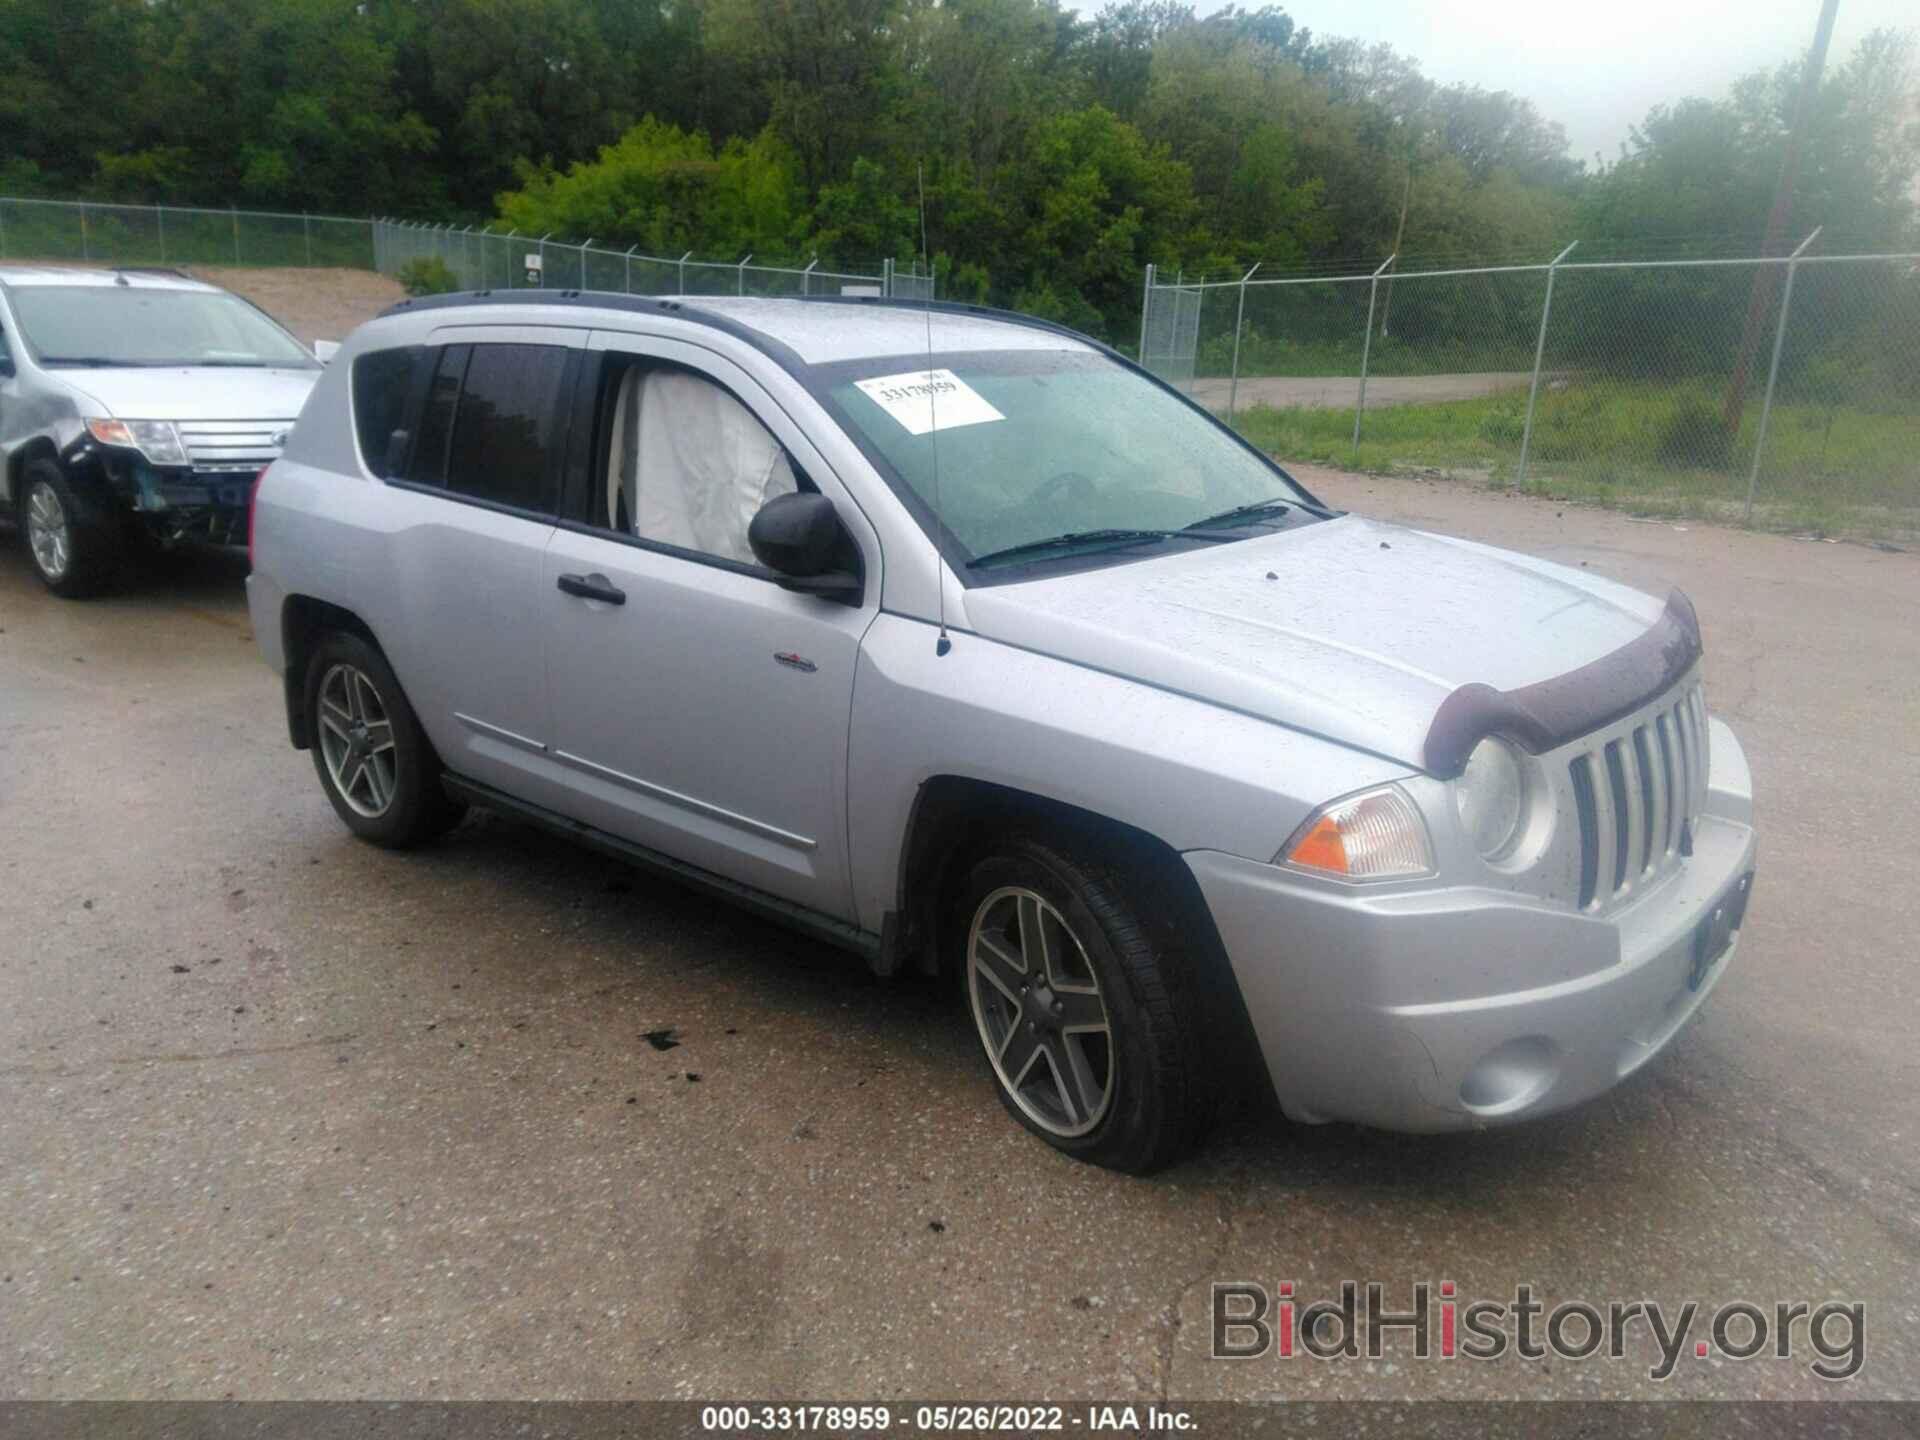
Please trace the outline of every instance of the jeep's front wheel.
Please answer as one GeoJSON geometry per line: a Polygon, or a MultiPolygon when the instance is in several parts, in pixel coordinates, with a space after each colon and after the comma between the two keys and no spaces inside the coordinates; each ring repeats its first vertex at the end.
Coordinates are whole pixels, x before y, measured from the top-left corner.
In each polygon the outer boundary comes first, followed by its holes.
{"type": "Polygon", "coordinates": [[[1156,936],[1130,900],[1125,873],[1094,856],[1025,837],[1005,840],[971,869],[957,918],[965,925],[962,965],[966,1003],[1003,1104],[1026,1128],[1069,1156],[1139,1174],[1169,1164],[1193,1144],[1211,1116],[1210,1092],[1200,1066],[1201,1014],[1188,959],[1156,936]]]}
{"type": "Polygon", "coordinates": [[[406,848],[435,837],[459,821],[466,808],[448,798],[441,784],[441,765],[389,665],[377,649],[357,634],[334,632],[317,644],[309,663],[305,690],[307,730],[320,783],[341,820],[359,837],[388,848],[406,848]]]}
{"type": "Polygon", "coordinates": [[[77,599],[97,594],[112,576],[120,554],[109,530],[89,522],[69,483],[57,465],[45,460],[36,460],[23,467],[18,519],[36,572],[47,589],[64,598],[77,599]]]}

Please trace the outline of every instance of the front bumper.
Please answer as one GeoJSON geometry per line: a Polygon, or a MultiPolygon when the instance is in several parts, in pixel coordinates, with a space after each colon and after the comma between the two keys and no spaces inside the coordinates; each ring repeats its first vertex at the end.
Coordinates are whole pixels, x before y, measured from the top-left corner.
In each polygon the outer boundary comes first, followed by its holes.
{"type": "Polygon", "coordinates": [[[1696,969],[1695,935],[1719,905],[1744,905],[1756,853],[1747,762],[1730,729],[1712,721],[1708,800],[1694,826],[1692,855],[1665,878],[1616,910],[1596,916],[1504,891],[1456,887],[1379,893],[1310,879],[1276,867],[1206,850],[1185,855],[1220,933],[1283,1110],[1301,1121],[1345,1120],[1401,1131],[1443,1131],[1512,1121],[1562,1109],[1606,1091],[1660,1052],[1698,1008],[1738,956],[1739,935],[1702,975],[1696,969]]]}

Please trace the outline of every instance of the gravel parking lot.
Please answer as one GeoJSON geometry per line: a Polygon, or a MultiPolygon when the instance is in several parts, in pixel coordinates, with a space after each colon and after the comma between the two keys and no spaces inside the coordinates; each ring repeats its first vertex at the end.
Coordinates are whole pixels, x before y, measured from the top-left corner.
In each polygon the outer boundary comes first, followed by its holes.
{"type": "Polygon", "coordinates": [[[957,1397],[1910,1396],[1920,1392],[1920,1075],[1916,881],[1920,844],[1920,556],[1666,524],[1431,484],[1313,475],[1337,503],[1692,594],[1706,623],[1709,699],[1747,744],[1762,810],[1759,885],[1733,974],[1671,1052],[1598,1104],[1514,1131],[1419,1139],[1235,1117],[1195,1161],[1150,1180],[1127,1179],[1062,1160],[1003,1116],[956,1007],[930,985],[876,982],[843,956],[518,825],[478,818],[425,852],[390,856],[349,839],[286,733],[278,688],[250,642],[237,557],[202,556],[98,603],[47,598],[12,545],[0,555],[0,1392],[15,1397],[957,1397]],[[1688,1302],[1861,1301],[1866,1367],[1838,1388],[1812,1376],[1806,1358],[1694,1359],[1656,1385],[1644,1332],[1623,1359],[1417,1362],[1399,1341],[1383,1361],[1210,1360],[1209,1281],[1250,1279],[1322,1297],[1345,1279],[1380,1280],[1403,1307],[1416,1281],[1456,1281],[1462,1295],[1688,1302]]]}

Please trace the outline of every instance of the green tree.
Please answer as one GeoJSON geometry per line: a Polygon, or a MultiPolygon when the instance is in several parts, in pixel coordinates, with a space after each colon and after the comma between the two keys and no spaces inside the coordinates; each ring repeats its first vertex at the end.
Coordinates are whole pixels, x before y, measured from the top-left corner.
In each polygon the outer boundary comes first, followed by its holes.
{"type": "Polygon", "coordinates": [[[769,258],[793,256],[804,237],[805,208],[796,159],[783,140],[769,131],[748,140],[735,137],[717,146],[703,133],[688,133],[649,116],[590,161],[577,162],[563,172],[548,166],[523,165],[522,188],[499,196],[499,219],[526,234],[554,233],[579,240],[590,236],[615,249],[634,244],[651,253],[677,255],[689,249],[707,257],[757,253],[769,258]]]}

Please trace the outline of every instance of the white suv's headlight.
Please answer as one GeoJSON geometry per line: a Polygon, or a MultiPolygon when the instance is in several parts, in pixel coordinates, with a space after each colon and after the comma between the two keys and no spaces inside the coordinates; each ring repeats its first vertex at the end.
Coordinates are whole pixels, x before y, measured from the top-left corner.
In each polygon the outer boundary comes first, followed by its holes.
{"type": "Polygon", "coordinates": [[[1462,826],[1482,857],[1491,861],[1506,857],[1517,842],[1527,819],[1528,787],[1524,765],[1510,744],[1492,737],[1481,741],[1471,753],[1462,774],[1453,783],[1454,800],[1462,826]]]}
{"type": "Polygon", "coordinates": [[[90,434],[102,444],[138,450],[152,463],[158,465],[185,465],[190,463],[190,457],[172,422],[110,418],[88,418],[85,423],[90,434]]]}
{"type": "Polygon", "coordinates": [[[1307,820],[1275,859],[1279,864],[1358,881],[1408,878],[1433,873],[1435,866],[1426,827],[1413,801],[1396,786],[1388,785],[1330,802],[1307,820]]]}

